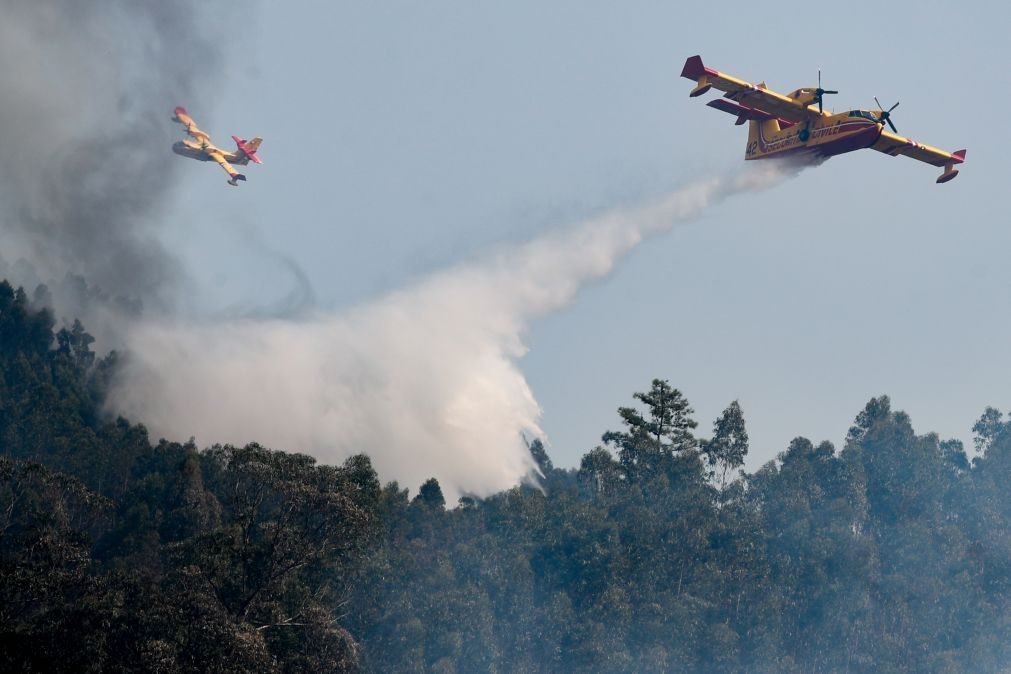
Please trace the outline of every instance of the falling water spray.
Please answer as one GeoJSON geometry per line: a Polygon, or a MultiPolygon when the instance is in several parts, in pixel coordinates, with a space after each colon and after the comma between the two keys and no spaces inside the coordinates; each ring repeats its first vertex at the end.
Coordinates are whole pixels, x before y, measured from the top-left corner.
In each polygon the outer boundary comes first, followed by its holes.
{"type": "Polygon", "coordinates": [[[200,443],[241,443],[256,441],[275,448],[308,453],[325,462],[338,462],[355,453],[368,453],[382,478],[413,487],[435,475],[451,503],[460,493],[486,495],[517,484],[536,470],[520,433],[539,434],[540,407],[518,365],[527,348],[523,338],[532,320],[565,307],[586,282],[608,275],[618,260],[644,239],[700,215],[706,208],[728,197],[777,184],[804,168],[802,163],[765,162],[728,176],[695,182],[642,206],[610,212],[433,274],[410,286],[341,313],[318,312],[300,319],[148,320],[136,323],[126,335],[129,357],[108,400],[109,408],[148,425],[153,432],[170,437],[194,434],[200,443]]]}

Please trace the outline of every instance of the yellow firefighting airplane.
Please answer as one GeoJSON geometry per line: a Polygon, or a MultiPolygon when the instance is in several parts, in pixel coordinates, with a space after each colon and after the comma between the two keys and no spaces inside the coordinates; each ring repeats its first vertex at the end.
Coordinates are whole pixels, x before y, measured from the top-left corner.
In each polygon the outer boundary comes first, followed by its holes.
{"type": "Polygon", "coordinates": [[[689,95],[696,98],[713,88],[726,92],[724,98],[709,101],[709,106],[737,116],[736,125],[749,121],[749,136],[744,159],[751,160],[804,152],[826,157],[868,147],[892,156],[902,154],[944,169],[936,183],[945,183],[959,174],[955,166],[965,161],[966,149],[951,153],[899,136],[890,116],[898,103],[885,111],[875,97],[879,110],[854,110],[837,114],[825,113],[822,108],[823,95],[839,93],[821,88],[820,70],[818,88],[801,88],[785,96],[768,90],[764,82],[755,85],[704,66],[701,56],[696,55],[687,59],[681,75],[698,83],[689,95]],[[883,130],[886,122],[894,133],[883,130]]]}
{"type": "Polygon", "coordinates": [[[173,144],[172,148],[175,153],[185,157],[205,161],[216,161],[229,175],[228,185],[237,186],[239,181],[245,181],[246,177],[235,170],[231,164],[246,165],[251,161],[262,165],[261,159],[255,153],[263,139],[256,137],[248,141],[233,135],[232,139],[236,142],[237,149],[231,152],[222,150],[213,145],[208,134],[199,129],[184,107],[175,107],[172,120],[185,125],[187,134],[194,140],[186,139],[173,144]]]}

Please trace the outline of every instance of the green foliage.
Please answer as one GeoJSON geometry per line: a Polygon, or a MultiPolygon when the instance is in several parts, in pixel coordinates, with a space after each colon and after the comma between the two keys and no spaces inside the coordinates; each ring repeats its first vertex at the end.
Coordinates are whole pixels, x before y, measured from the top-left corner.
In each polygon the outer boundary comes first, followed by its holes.
{"type": "Polygon", "coordinates": [[[538,438],[529,443],[529,450],[543,476],[546,476],[554,470],[554,465],[546,450],[542,441],[538,438]]]}
{"type": "Polygon", "coordinates": [[[50,313],[32,309],[23,291],[0,282],[0,670],[205,672],[346,671],[357,669],[362,647],[341,624],[340,610],[362,554],[374,536],[380,500],[379,483],[367,457],[352,457],[342,466],[317,466],[312,458],[257,447],[215,447],[199,453],[194,445],[163,442],[152,448],[144,428],[121,419],[107,420],[100,414],[103,393],[117,363],[115,354],[97,362],[89,347],[94,341],[79,322],[56,332],[50,313]]]}
{"type": "Polygon", "coordinates": [[[37,463],[0,457],[0,669],[10,671],[26,667],[45,668],[57,652],[71,657],[60,666],[72,669],[76,666],[87,668],[87,653],[69,654],[56,637],[69,631],[74,609],[84,603],[92,590],[93,580],[90,576],[90,540],[85,530],[110,506],[109,502],[89,491],[75,479],[50,472],[37,463]]]}
{"type": "Polygon", "coordinates": [[[429,508],[442,509],[445,505],[445,499],[438,481],[434,478],[431,478],[423,483],[419,489],[419,493],[414,502],[429,508]]]}
{"type": "Polygon", "coordinates": [[[1011,663],[1011,421],[989,407],[974,427],[977,455],[970,461],[960,443],[914,433],[910,419],[884,396],[872,399],[858,415],[842,449],[797,437],[779,457],[752,474],[738,474],[749,447],[744,417],[736,400],[714,421],[712,438],[695,438],[691,407],[683,394],[659,378],[634,398],[642,406],[618,408],[623,430],[608,432],[573,471],[555,467],[539,439],[529,444],[537,481],[481,500],[470,496],[448,511],[437,479],[425,481],[414,498],[395,482],[382,487],[367,456],[354,456],[338,467],[252,444],[199,450],[193,441],[150,443],[145,427],[102,416],[102,398],[119,356],[94,357],[91,338],[79,323],[57,330],[49,312],[33,310],[24,292],[0,282],[0,671],[313,672],[317,671],[478,672],[1001,672],[1011,663]]]}
{"type": "Polygon", "coordinates": [[[914,434],[907,415],[892,411],[888,398],[873,399],[857,418],[843,451],[798,437],[778,459],[751,475],[730,479],[748,451],[741,407],[733,402],[714,423],[712,439],[701,441],[702,453],[674,419],[691,411],[684,397],[658,379],[651,394],[636,395],[646,410],[619,409],[627,431],[604,435],[621,459],[600,446],[585,455],[577,471],[550,470],[543,491],[522,487],[446,512],[428,512],[425,522],[404,522],[408,496],[391,485],[384,512],[386,542],[370,554],[356,599],[353,632],[361,636],[369,671],[862,672],[997,672],[1011,660],[1009,506],[1011,427],[989,414],[980,457],[971,465],[959,444],[914,434]],[[997,464],[1004,470],[1002,482],[988,479],[997,464]],[[481,659],[468,654],[466,644],[477,645],[481,659]]]}
{"type": "Polygon", "coordinates": [[[635,393],[634,397],[646,406],[645,414],[634,408],[622,407],[617,410],[627,430],[621,432],[609,431],[603,435],[603,443],[615,446],[626,477],[631,480],[648,479],[655,475],[671,469],[675,458],[680,454],[694,450],[698,443],[691,431],[698,425],[691,417],[693,411],[682,393],[664,380],[654,379],[649,393],[635,393]]]}
{"type": "Polygon", "coordinates": [[[748,436],[742,411],[736,399],[724,411],[713,424],[713,438],[702,443],[702,450],[708,466],[710,479],[714,480],[721,490],[725,489],[732,472],[742,467],[748,451],[748,436]]]}

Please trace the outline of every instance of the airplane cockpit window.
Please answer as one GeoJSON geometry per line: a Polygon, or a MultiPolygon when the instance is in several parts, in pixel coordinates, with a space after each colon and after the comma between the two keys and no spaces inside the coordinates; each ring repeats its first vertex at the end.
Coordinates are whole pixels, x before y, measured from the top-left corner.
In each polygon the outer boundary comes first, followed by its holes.
{"type": "Polygon", "coordinates": [[[860,110],[853,110],[848,113],[848,117],[855,117],[864,118],[876,122],[878,121],[876,117],[871,113],[866,111],[860,110]]]}

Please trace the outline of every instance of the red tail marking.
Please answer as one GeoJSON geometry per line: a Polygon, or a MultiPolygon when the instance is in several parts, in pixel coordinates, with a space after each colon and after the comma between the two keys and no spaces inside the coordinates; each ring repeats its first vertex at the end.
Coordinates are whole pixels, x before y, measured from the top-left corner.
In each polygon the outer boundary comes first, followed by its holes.
{"type": "Polygon", "coordinates": [[[246,145],[246,140],[234,135],[231,138],[236,142],[238,149],[242,151],[248,159],[258,164],[262,164],[262,160],[256,155],[255,151],[250,151],[246,145]]]}
{"type": "Polygon", "coordinates": [[[697,55],[688,58],[685,63],[682,71],[681,76],[688,79],[697,80],[701,76],[705,74],[716,76],[718,72],[704,66],[701,56],[697,55]]]}

